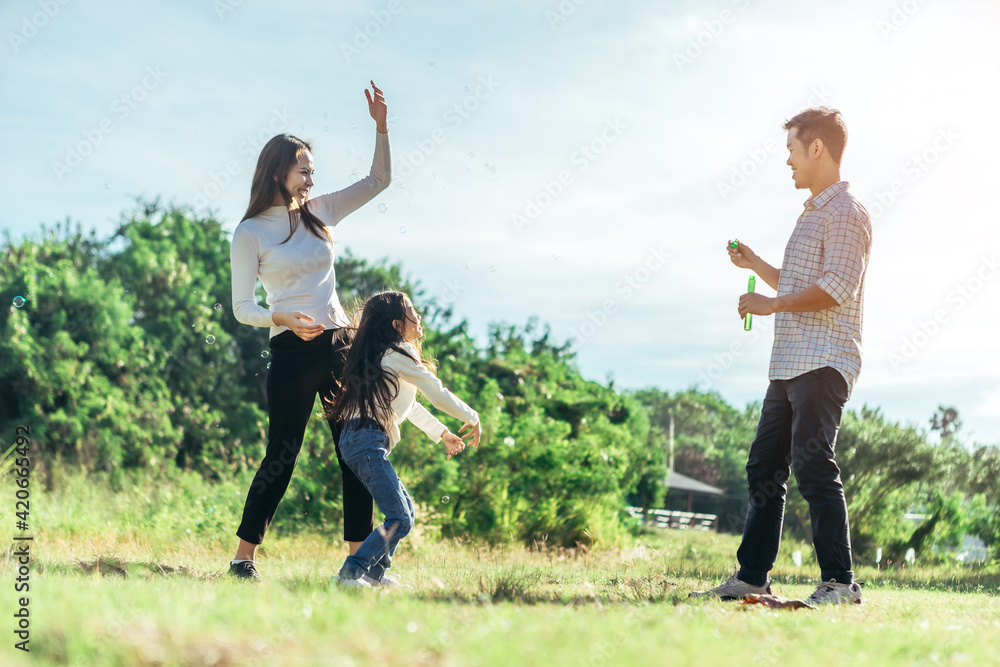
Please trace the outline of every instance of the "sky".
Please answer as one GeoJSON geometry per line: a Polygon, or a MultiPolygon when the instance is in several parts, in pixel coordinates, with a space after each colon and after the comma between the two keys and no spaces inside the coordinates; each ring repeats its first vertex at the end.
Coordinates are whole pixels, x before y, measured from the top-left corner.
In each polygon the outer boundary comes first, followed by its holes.
{"type": "Polygon", "coordinates": [[[1000,235],[996,207],[989,203],[1000,139],[995,131],[1000,65],[1000,4],[984,0],[630,2],[529,0],[298,2],[216,0],[140,3],[111,0],[8,0],[1,6],[0,111],[0,227],[18,239],[67,218],[107,236],[139,195],[215,213],[231,232],[244,214],[258,149],[274,134],[290,132],[314,143],[315,194],[341,189],[370,169],[375,131],[363,92],[371,79],[384,91],[389,110],[394,179],[391,187],[338,225],[335,240],[358,256],[401,264],[407,276],[444,301],[482,342],[492,321],[522,325],[535,315],[557,341],[575,337],[583,376],[617,388],[711,389],[736,406],[763,399],[774,318],[755,318],[752,332],[744,332],[736,308],[749,274],[729,263],[724,244],[736,237],[776,266],[809,192],[793,188],[782,122],[806,107],[823,104],[842,111],[850,134],[840,173],[872,215],[873,248],[865,279],[863,368],[847,408],[880,407],[889,420],[925,428],[939,404],[958,407],[966,441],[1000,445],[1000,235]]]}

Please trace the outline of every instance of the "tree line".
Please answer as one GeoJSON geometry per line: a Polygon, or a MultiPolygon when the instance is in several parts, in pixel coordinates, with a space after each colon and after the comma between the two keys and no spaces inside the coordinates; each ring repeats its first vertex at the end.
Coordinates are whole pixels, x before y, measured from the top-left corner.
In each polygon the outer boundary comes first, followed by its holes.
{"type": "MultiPolygon", "coordinates": [[[[106,239],[67,221],[15,242],[6,234],[0,247],[0,279],[5,305],[0,312],[0,433],[13,434],[17,424],[30,425],[36,449],[36,475],[50,485],[58,466],[81,468],[113,481],[127,470],[193,470],[211,480],[227,480],[256,468],[266,444],[267,329],[242,325],[232,317],[228,235],[214,215],[197,215],[188,208],[139,200],[106,239]]],[[[671,393],[659,388],[625,391],[581,377],[571,344],[553,340],[550,329],[533,317],[523,325],[491,323],[486,345],[477,345],[464,320],[457,321],[449,305],[432,298],[396,264],[368,261],[338,247],[337,276],[341,300],[349,309],[377,290],[394,288],[408,293],[425,319],[425,351],[438,361],[441,380],[481,413],[486,439],[477,452],[448,460],[415,428],[406,423],[392,458],[416,501],[435,508],[433,516],[443,535],[564,545],[588,544],[637,528],[624,509],[629,502],[651,508],[683,502],[666,491],[669,414],[674,418],[676,471],[726,490],[722,497],[698,498],[696,510],[720,515],[719,530],[740,532],[747,503],[744,466],[761,407],[756,402],[738,410],[715,393],[689,388],[671,393]]],[[[943,406],[930,420],[930,432],[889,421],[878,409],[866,407],[845,414],[836,448],[849,504],[855,549],[861,558],[873,558],[876,547],[898,562],[909,547],[926,556],[944,553],[968,534],[982,538],[996,553],[1000,543],[1000,452],[996,446],[973,446],[960,441],[958,411],[943,406]],[[927,517],[918,523],[904,517],[909,511],[927,517]]],[[[295,528],[335,531],[342,517],[339,470],[328,430],[313,425],[307,431],[296,472],[278,516],[295,516],[295,528]]],[[[791,479],[785,527],[808,539],[808,512],[791,479]]]]}

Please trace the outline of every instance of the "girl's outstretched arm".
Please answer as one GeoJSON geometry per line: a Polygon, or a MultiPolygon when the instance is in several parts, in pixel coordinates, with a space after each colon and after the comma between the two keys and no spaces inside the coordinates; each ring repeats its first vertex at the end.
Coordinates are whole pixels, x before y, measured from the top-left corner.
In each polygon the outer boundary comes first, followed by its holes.
{"type": "Polygon", "coordinates": [[[442,422],[433,415],[422,405],[417,401],[406,418],[427,435],[433,442],[437,443],[441,441],[443,435],[448,429],[442,422]]]}
{"type": "Polygon", "coordinates": [[[449,415],[466,423],[478,424],[479,420],[478,413],[443,386],[439,378],[431,372],[422,364],[403,354],[386,354],[383,360],[383,364],[388,366],[401,378],[415,385],[420,392],[429,400],[432,405],[449,415]]]}

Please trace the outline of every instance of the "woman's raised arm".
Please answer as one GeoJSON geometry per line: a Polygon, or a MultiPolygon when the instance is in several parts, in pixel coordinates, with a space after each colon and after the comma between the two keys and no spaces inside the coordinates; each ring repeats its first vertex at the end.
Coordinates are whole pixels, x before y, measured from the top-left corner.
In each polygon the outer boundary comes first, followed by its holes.
{"type": "Polygon", "coordinates": [[[345,217],[365,204],[387,188],[391,181],[391,165],[390,148],[387,124],[387,107],[381,90],[372,83],[374,95],[366,88],[365,93],[368,102],[370,114],[375,121],[377,130],[374,156],[369,175],[344,189],[314,198],[309,203],[310,209],[329,226],[335,226],[345,217]]]}

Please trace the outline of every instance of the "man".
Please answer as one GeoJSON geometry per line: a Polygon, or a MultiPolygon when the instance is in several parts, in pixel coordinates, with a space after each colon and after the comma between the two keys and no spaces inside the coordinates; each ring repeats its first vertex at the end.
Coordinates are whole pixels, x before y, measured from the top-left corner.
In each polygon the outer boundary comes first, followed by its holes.
{"type": "Polygon", "coordinates": [[[770,265],[742,243],[735,249],[727,245],[733,265],[752,270],[778,293],[774,298],[751,292],[739,297],[739,315],[775,316],[775,332],[769,371],[769,384],[747,465],[749,505],[737,558],[740,566],[726,582],[709,590],[692,592],[691,596],[736,599],[770,592],[768,573],[773,568],[780,545],[788,476],[793,469],[801,492],[809,505],[814,544],[823,582],[807,600],[808,604],[861,603],[861,586],[854,582],[846,501],[834,451],[842,413],[860,371],[864,276],[870,253],[871,231],[869,215],[840,178],[840,163],[848,132],[839,111],[818,106],[798,114],[784,125],[787,134],[788,161],[796,188],[812,192],[788,242],[780,270],[770,265]]]}

